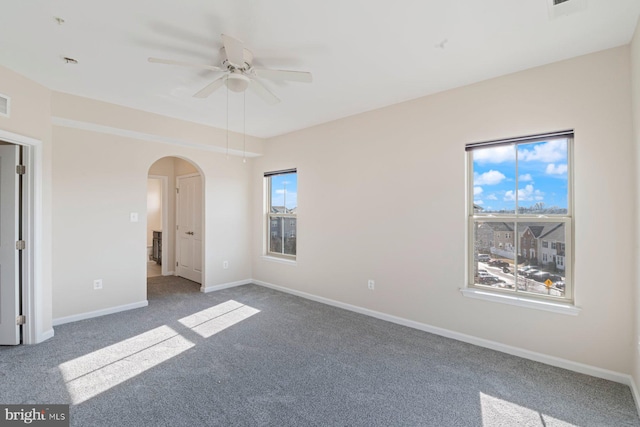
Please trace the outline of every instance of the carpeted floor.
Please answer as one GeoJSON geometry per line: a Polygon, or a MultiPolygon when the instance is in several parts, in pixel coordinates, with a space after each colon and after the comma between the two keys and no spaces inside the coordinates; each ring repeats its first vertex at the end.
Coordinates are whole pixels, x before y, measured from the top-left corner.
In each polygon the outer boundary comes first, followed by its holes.
{"type": "Polygon", "coordinates": [[[0,347],[0,403],[71,403],[71,426],[485,426],[640,426],[639,420],[629,387],[422,332],[254,285],[247,285],[206,294],[200,293],[198,284],[174,277],[149,278],[149,307],[58,326],[53,339],[35,346],[0,347]]]}

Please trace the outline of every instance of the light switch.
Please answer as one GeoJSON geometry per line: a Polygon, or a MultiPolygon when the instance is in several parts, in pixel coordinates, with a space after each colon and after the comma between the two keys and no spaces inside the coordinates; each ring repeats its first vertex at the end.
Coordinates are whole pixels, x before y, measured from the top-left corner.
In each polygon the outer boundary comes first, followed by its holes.
{"type": "Polygon", "coordinates": [[[138,214],[137,212],[134,212],[130,213],[130,222],[138,222],[138,214]]]}

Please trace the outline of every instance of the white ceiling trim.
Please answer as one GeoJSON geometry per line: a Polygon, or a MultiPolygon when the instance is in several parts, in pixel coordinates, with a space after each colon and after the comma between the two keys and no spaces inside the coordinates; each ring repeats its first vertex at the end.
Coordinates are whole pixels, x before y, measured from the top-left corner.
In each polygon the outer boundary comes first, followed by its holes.
{"type": "Polygon", "coordinates": [[[52,125],[57,126],[82,130],[106,134],[151,142],[198,149],[208,151],[240,157],[244,156],[250,158],[262,156],[261,154],[248,151],[244,152],[240,150],[225,147],[213,146],[195,142],[135,131],[92,123],[59,117],[52,117],[52,125]]]}

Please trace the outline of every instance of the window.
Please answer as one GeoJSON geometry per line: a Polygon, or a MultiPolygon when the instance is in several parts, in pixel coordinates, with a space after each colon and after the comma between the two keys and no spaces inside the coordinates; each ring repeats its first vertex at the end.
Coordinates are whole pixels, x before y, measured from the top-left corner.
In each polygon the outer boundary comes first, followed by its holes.
{"type": "Polygon", "coordinates": [[[264,173],[265,180],[267,212],[267,234],[266,250],[267,254],[292,259],[296,258],[297,218],[297,173],[296,169],[264,173]]]}
{"type": "Polygon", "coordinates": [[[573,302],[571,250],[572,245],[571,158],[573,139],[572,130],[550,134],[466,145],[469,169],[468,233],[470,245],[468,249],[469,281],[467,288],[479,288],[484,291],[512,294],[533,299],[573,302]],[[514,230],[509,239],[510,245],[493,245],[490,237],[498,235],[498,230],[514,230]],[[498,258],[509,265],[505,269],[484,263],[476,257],[480,253],[490,253],[492,258],[498,258]],[[483,270],[490,274],[477,274],[483,270]]]}

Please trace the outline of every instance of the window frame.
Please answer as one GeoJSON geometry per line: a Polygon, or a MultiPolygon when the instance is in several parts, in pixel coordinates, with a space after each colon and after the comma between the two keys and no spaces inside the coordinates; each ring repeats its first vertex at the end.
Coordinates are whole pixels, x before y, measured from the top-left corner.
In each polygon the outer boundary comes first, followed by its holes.
{"type": "MultiPolygon", "coordinates": [[[[467,219],[467,236],[466,240],[467,262],[464,294],[469,296],[476,291],[490,295],[511,297],[515,300],[537,302],[565,305],[575,307],[575,286],[573,278],[574,259],[573,254],[574,244],[573,167],[573,148],[575,136],[573,130],[493,141],[466,145],[467,197],[466,211],[467,219]],[[485,213],[481,210],[476,212],[474,208],[474,175],[473,152],[478,149],[501,145],[521,145],[538,142],[552,141],[558,139],[567,139],[567,214],[544,214],[518,213],[519,201],[516,196],[514,213],[485,213]],[[518,225],[523,223],[563,223],[565,231],[565,250],[563,258],[565,282],[564,296],[560,297],[518,290],[517,259],[521,244],[518,225]],[[485,286],[474,283],[475,261],[475,224],[483,222],[512,223],[514,227],[515,257],[515,268],[514,275],[517,284],[513,290],[485,286]]],[[[518,160],[516,155],[514,188],[519,190],[518,176],[518,160]]]]}
{"type": "Polygon", "coordinates": [[[293,261],[297,261],[297,239],[298,235],[297,222],[297,205],[294,213],[275,213],[271,212],[272,204],[272,177],[280,175],[292,174],[296,174],[296,187],[298,175],[297,168],[281,170],[264,173],[265,201],[265,231],[262,235],[265,237],[264,248],[264,255],[268,257],[273,257],[284,260],[293,261]],[[282,245],[283,249],[285,236],[284,225],[286,219],[296,219],[296,230],[295,234],[296,242],[296,254],[287,254],[279,252],[275,252],[271,251],[271,233],[272,235],[271,221],[275,218],[281,218],[280,224],[281,224],[282,245]]]}

